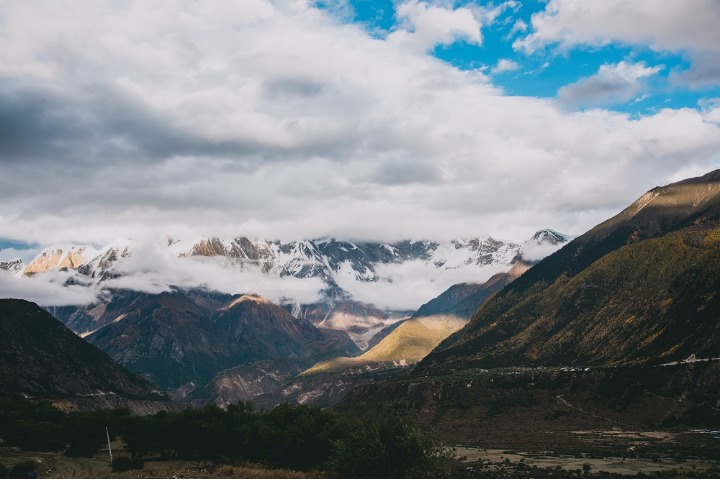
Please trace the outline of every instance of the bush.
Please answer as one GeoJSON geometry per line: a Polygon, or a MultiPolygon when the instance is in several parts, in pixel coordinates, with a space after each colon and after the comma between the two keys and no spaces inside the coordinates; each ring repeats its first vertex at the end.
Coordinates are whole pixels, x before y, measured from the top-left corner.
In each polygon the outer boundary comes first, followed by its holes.
{"type": "Polygon", "coordinates": [[[346,436],[335,442],[335,448],[329,463],[330,468],[343,478],[398,478],[439,476],[446,471],[449,465],[450,453],[441,447],[430,433],[422,427],[416,418],[408,414],[378,414],[362,420],[346,436]]]}
{"type": "Polygon", "coordinates": [[[132,458],[128,456],[118,456],[113,459],[111,466],[113,472],[124,472],[130,470],[136,470],[143,469],[144,463],[139,457],[132,458]]]}
{"type": "Polygon", "coordinates": [[[17,479],[22,478],[37,478],[36,467],[36,463],[31,460],[26,460],[19,463],[12,468],[9,473],[9,477],[17,479]]]}

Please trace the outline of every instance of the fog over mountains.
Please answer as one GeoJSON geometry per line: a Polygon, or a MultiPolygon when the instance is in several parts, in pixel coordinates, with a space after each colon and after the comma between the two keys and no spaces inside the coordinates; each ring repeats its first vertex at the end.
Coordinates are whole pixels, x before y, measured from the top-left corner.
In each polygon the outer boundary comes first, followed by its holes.
{"type": "Polygon", "coordinates": [[[91,303],[113,289],[128,289],[150,293],[157,293],[175,288],[202,288],[230,294],[256,292],[278,303],[304,305],[328,301],[335,303],[352,300],[391,310],[412,311],[454,284],[465,282],[482,283],[495,273],[507,270],[514,260],[525,254],[530,260],[557,249],[569,237],[545,229],[523,244],[501,241],[485,236],[446,241],[356,242],[329,238],[287,242],[249,239],[243,236],[229,239],[208,237],[191,240],[170,239],[154,242],[141,242],[121,239],[100,248],[90,245],[57,245],[46,248],[26,265],[19,260],[2,263],[0,275],[0,291],[3,295],[27,298],[43,305],[79,305],[91,303]]]}

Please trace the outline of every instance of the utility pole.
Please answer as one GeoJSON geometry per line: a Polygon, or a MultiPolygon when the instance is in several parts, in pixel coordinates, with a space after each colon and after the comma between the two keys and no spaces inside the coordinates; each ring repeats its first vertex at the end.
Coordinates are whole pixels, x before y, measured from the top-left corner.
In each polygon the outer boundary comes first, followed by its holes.
{"type": "Polygon", "coordinates": [[[108,447],[110,460],[111,466],[112,464],[113,459],[112,456],[112,451],[111,447],[110,442],[108,427],[106,427],[106,432],[108,447]]]}

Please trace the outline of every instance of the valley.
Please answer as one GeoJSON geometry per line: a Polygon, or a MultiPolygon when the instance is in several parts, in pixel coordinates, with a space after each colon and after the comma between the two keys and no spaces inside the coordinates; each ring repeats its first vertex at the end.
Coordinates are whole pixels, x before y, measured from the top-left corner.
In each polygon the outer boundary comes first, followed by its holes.
{"type": "MultiPolygon", "coordinates": [[[[228,449],[235,462],[249,459],[271,467],[297,467],[305,472],[350,474],[356,454],[339,446],[361,440],[354,435],[372,432],[386,417],[398,422],[393,432],[429,446],[418,458],[434,476],[472,477],[581,476],[705,476],[717,471],[720,440],[715,427],[720,421],[719,291],[720,171],[651,190],[622,212],[573,240],[552,230],[540,231],[522,246],[485,240],[433,244],[422,242],[374,245],[330,240],[286,244],[206,239],[180,250],[181,242],[169,242],[172,262],[200,261],[236,275],[248,268],[261,268],[266,279],[310,279],[326,286],[312,303],[276,302],[259,294],[173,286],[159,293],[112,287],[136,277],[125,265],[139,256],[137,247],[100,252],[73,246],[44,252],[25,269],[7,265],[14,278],[34,280],[56,269],[67,276],[66,286],[99,290],[98,300],[87,305],[46,306],[44,310],[28,301],[2,300],[3,323],[17,343],[4,357],[3,370],[12,373],[2,395],[45,399],[65,411],[124,407],[151,415],[131,428],[154,422],[155,428],[142,431],[168,444],[166,418],[192,429],[202,425],[191,419],[226,415],[240,437],[269,421],[277,435],[312,435],[319,422],[331,422],[335,433],[323,433],[315,465],[282,463],[268,444],[248,457],[228,449]],[[500,270],[483,281],[455,283],[411,312],[365,303],[353,296],[345,275],[370,288],[383,289],[388,269],[400,269],[405,262],[433,267],[439,276],[458,268],[482,266],[500,270]],[[99,353],[82,353],[65,368],[88,373],[96,385],[74,384],[48,372],[61,367],[75,354],[64,353],[29,369],[18,353],[72,351],[53,344],[70,335],[74,349],[105,352],[124,385],[142,385],[153,393],[123,393],[83,363],[99,353]],[[48,324],[33,333],[19,335],[19,317],[48,324]],[[543,259],[530,260],[522,255],[534,247],[555,251],[543,259]],[[285,421],[310,421],[301,433],[285,430],[285,421]],[[67,332],[59,336],[44,336],[50,324],[67,332]],[[434,433],[415,438],[420,426],[434,433]],[[76,331],[75,337],[48,312],[76,331]]],[[[193,460],[197,446],[161,450],[133,445],[133,431],[126,431],[123,444],[150,462],[179,457],[193,460]]],[[[211,420],[204,435],[212,436],[221,423],[211,420]]],[[[395,448],[383,443],[373,455],[395,448]]]]}

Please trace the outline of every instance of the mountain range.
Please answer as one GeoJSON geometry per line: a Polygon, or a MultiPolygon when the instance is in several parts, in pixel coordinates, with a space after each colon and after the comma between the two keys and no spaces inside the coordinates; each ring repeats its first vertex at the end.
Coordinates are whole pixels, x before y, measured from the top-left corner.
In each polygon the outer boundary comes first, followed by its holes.
{"type": "Polygon", "coordinates": [[[573,240],[554,231],[542,231],[521,247],[487,240],[474,242],[378,244],[326,241],[280,244],[205,239],[188,246],[178,241],[167,242],[174,262],[195,259],[235,271],[255,269],[268,278],[314,279],[324,288],[316,302],[276,304],[256,293],[230,294],[211,289],[169,285],[160,293],[118,288],[117,279],[134,279],[123,263],[138,259],[132,245],[94,249],[72,246],[47,250],[26,266],[6,261],[2,267],[16,275],[42,276],[43,269],[64,270],[78,287],[105,286],[93,305],[40,308],[22,300],[3,300],[0,306],[0,332],[9,345],[0,358],[4,394],[63,399],[78,408],[132,404],[148,412],[170,403],[159,391],[164,390],[180,405],[250,401],[263,408],[287,401],[325,406],[360,415],[374,407],[411,408],[448,443],[482,442],[490,448],[520,448],[530,442],[537,448],[553,449],[559,436],[572,443],[576,432],[668,428],[714,428],[720,420],[720,276],[720,170],[651,190],[620,213],[573,240]],[[387,309],[354,299],[348,280],[382,288],[391,268],[417,262],[443,272],[469,265],[493,265],[499,272],[486,281],[456,283],[406,316],[392,317],[387,309]],[[85,338],[78,338],[47,314],[47,310],[85,338]]]}
{"type": "MultiPolygon", "coordinates": [[[[391,316],[386,309],[359,302],[339,286],[344,275],[369,284],[381,281],[383,267],[422,261],[437,270],[479,265],[503,268],[504,262],[515,263],[514,272],[523,267],[519,259],[523,248],[552,246],[567,241],[566,237],[549,230],[539,232],[522,247],[493,240],[488,237],[442,244],[437,242],[359,243],[330,240],[294,242],[254,242],[241,238],[228,242],[212,237],[188,245],[178,240],[167,241],[171,257],[180,262],[189,258],[207,259],[231,272],[257,268],[270,278],[321,278],[326,287],[320,301],[310,304],[285,304],[283,308],[256,294],[232,295],[202,288],[186,289],[171,286],[166,292],[154,293],[105,287],[95,303],[85,306],[46,307],[49,312],[128,369],[155,383],[180,402],[225,404],[264,396],[278,403],[288,394],[285,386],[305,370],[334,358],[353,358],[352,365],[365,364],[402,371],[422,358],[442,339],[465,324],[469,316],[448,310],[450,317],[403,322],[412,312],[391,316]],[[360,348],[372,348],[359,359],[360,348]]],[[[68,280],[76,285],[112,285],[112,281],[130,275],[123,267],[140,247],[136,242],[116,242],[103,248],[67,245],[47,248],[24,268],[13,267],[18,275],[36,276],[55,269],[74,273],[68,280]]],[[[465,284],[467,292],[480,291],[464,301],[469,312],[511,278],[499,273],[488,284],[465,284]]],[[[353,382],[346,382],[345,393],[353,382]]],[[[303,387],[292,391],[300,395],[303,387]]]]}
{"type": "Polygon", "coordinates": [[[505,271],[526,251],[534,253],[539,248],[555,248],[568,238],[550,230],[543,230],[522,245],[498,241],[486,236],[443,242],[408,240],[394,243],[356,242],[333,239],[304,240],[289,242],[258,240],[252,241],[243,236],[229,240],[213,237],[190,241],[170,239],[161,247],[156,246],[148,253],[148,246],[132,240],[119,240],[99,249],[89,245],[58,245],[46,248],[25,266],[18,259],[0,266],[19,275],[37,276],[45,272],[63,270],[73,275],[65,282],[93,288],[100,300],[89,307],[78,307],[77,311],[55,310],[73,331],[86,335],[106,325],[107,315],[98,315],[98,309],[115,290],[130,289],[151,292],[199,288],[229,292],[236,291],[242,285],[247,285],[246,291],[259,291],[254,287],[259,281],[265,285],[272,284],[271,291],[282,291],[275,300],[296,317],[307,320],[319,327],[346,331],[361,349],[366,349],[371,338],[385,327],[411,315],[421,301],[404,309],[383,305],[384,291],[418,275],[418,267],[430,286],[442,275],[452,278],[459,274],[474,281],[485,272],[505,271]],[[292,287],[301,289],[303,299],[294,299],[292,287]],[[297,279],[292,285],[278,281],[281,279],[297,279]],[[208,270],[208,262],[217,269],[208,270]],[[168,271],[155,271],[159,266],[168,271]],[[195,275],[193,268],[203,272],[195,275]]]}
{"type": "Polygon", "coordinates": [[[465,327],[445,339],[405,377],[356,388],[337,406],[341,410],[360,410],[380,404],[411,405],[449,441],[464,442],[481,434],[489,442],[547,442],[541,431],[565,432],[626,426],[637,429],[678,426],[711,428],[720,418],[717,400],[720,396],[720,276],[720,169],[709,174],[650,190],[622,212],[581,235],[535,265],[482,304],[465,327]]]}

